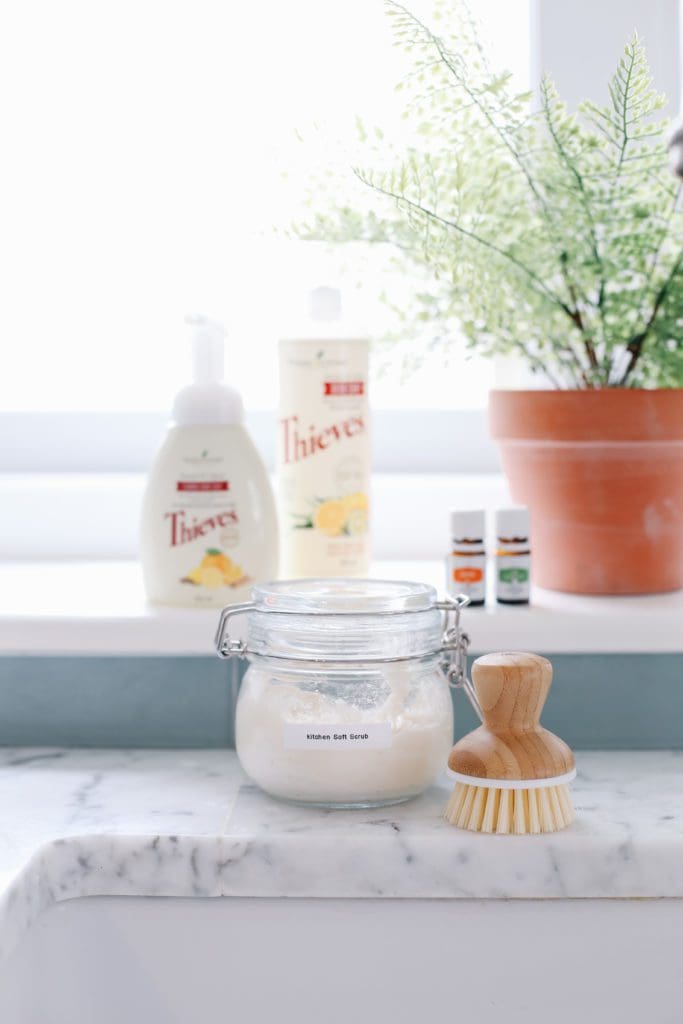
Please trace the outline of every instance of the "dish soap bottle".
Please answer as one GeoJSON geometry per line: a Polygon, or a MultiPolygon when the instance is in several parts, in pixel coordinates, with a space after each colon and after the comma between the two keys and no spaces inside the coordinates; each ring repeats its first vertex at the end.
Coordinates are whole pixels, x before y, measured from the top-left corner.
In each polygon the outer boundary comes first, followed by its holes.
{"type": "Polygon", "coordinates": [[[277,576],[278,545],[276,512],[271,486],[263,463],[243,424],[243,405],[239,392],[222,383],[224,364],[224,328],[202,317],[191,317],[186,321],[193,326],[193,382],[175,397],[170,428],[151,471],[143,504],[141,554],[145,590],[151,603],[212,608],[248,599],[253,584],[273,579],[277,576]]]}
{"type": "Polygon", "coordinates": [[[368,389],[368,341],[344,329],[341,319],[341,298],[338,289],[321,287],[311,293],[310,325],[298,337],[280,340],[280,404],[278,428],[278,468],[280,523],[283,546],[282,571],[284,578],[366,576],[370,563],[369,508],[370,459],[368,389]]]}

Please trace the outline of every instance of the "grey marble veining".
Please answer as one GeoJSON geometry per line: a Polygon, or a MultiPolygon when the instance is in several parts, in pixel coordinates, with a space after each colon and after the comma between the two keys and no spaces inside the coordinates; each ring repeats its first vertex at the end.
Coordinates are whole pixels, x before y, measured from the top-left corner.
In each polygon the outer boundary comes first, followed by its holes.
{"type": "Polygon", "coordinates": [[[233,751],[99,751],[7,749],[0,751],[0,954],[7,952],[44,909],[56,901],[93,895],[475,898],[683,897],[683,753],[589,753],[578,756],[579,775],[573,787],[578,820],[566,831],[549,836],[493,837],[461,832],[442,822],[441,813],[449,791],[447,781],[405,805],[367,811],[323,811],[272,801],[244,779],[233,751]]]}

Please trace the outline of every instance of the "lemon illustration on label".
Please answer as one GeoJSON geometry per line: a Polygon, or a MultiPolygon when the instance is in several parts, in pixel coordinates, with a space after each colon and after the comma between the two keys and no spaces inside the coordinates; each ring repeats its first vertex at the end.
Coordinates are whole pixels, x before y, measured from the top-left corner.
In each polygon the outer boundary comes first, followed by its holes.
{"type": "Polygon", "coordinates": [[[353,510],[348,514],[347,525],[347,533],[354,535],[358,535],[366,533],[368,529],[368,515],[366,510],[358,508],[353,510]]]}
{"type": "Polygon", "coordinates": [[[342,531],[347,515],[343,501],[333,499],[324,502],[319,505],[314,512],[313,517],[313,526],[329,536],[338,536],[342,531]]]}
{"type": "Polygon", "coordinates": [[[191,570],[182,578],[182,582],[214,589],[224,586],[234,587],[246,583],[247,579],[242,567],[233,562],[231,558],[219,549],[209,548],[199,564],[191,570]]]}
{"type": "Polygon", "coordinates": [[[365,534],[368,530],[368,514],[369,502],[366,494],[362,492],[356,492],[338,498],[326,499],[318,499],[311,514],[295,516],[301,521],[294,524],[293,529],[315,529],[329,537],[334,537],[365,534]]]}
{"type": "Polygon", "coordinates": [[[344,497],[342,501],[348,512],[357,511],[363,511],[367,513],[369,505],[367,495],[362,492],[356,492],[344,497]]]}

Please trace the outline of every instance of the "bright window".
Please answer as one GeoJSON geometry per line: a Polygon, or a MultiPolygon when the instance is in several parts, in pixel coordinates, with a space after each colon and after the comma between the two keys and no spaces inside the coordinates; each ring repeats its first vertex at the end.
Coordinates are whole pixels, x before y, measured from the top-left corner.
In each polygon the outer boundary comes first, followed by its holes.
{"type": "MultiPolygon", "coordinates": [[[[273,239],[272,224],[284,225],[297,216],[302,184],[314,162],[327,156],[338,161],[344,153],[301,143],[314,122],[342,141],[358,113],[371,122],[394,117],[398,100],[393,91],[405,59],[392,48],[389,25],[380,0],[251,0],[239,3],[222,0],[122,0],[110,5],[86,0],[32,0],[6,9],[0,48],[4,188],[0,200],[3,293],[0,326],[5,343],[0,388],[0,408],[10,411],[166,410],[175,390],[185,382],[189,363],[182,320],[187,311],[204,311],[226,322],[230,330],[229,371],[251,408],[272,408],[276,398],[274,341],[302,304],[307,288],[340,277],[340,259],[313,245],[273,239]]],[[[490,364],[455,352],[447,375],[436,358],[406,382],[397,366],[374,387],[376,408],[483,407],[492,372],[490,364]]],[[[522,87],[528,82],[528,0],[472,0],[497,62],[512,69],[522,87]]],[[[359,290],[351,286],[360,273],[346,253],[351,313],[381,334],[388,314],[378,299],[384,273],[381,254],[375,256],[359,290]]],[[[428,13],[430,0],[411,0],[410,9],[428,13]]]]}

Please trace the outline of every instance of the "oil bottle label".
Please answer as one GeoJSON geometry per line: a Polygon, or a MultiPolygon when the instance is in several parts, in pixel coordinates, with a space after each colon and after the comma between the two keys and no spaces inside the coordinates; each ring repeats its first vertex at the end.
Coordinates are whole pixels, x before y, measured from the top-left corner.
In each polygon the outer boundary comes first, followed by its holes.
{"type": "Polygon", "coordinates": [[[519,601],[528,600],[530,592],[530,554],[499,557],[497,561],[496,586],[496,597],[504,601],[519,601]]]}
{"type": "Polygon", "coordinates": [[[499,578],[502,582],[509,583],[524,583],[528,581],[529,577],[528,569],[518,568],[512,569],[502,569],[499,574],[499,578]]]}
{"type": "Polygon", "coordinates": [[[463,555],[455,554],[450,555],[450,570],[447,581],[449,593],[453,595],[464,594],[474,602],[484,601],[486,588],[485,573],[486,559],[484,554],[468,554],[463,555]]]}

